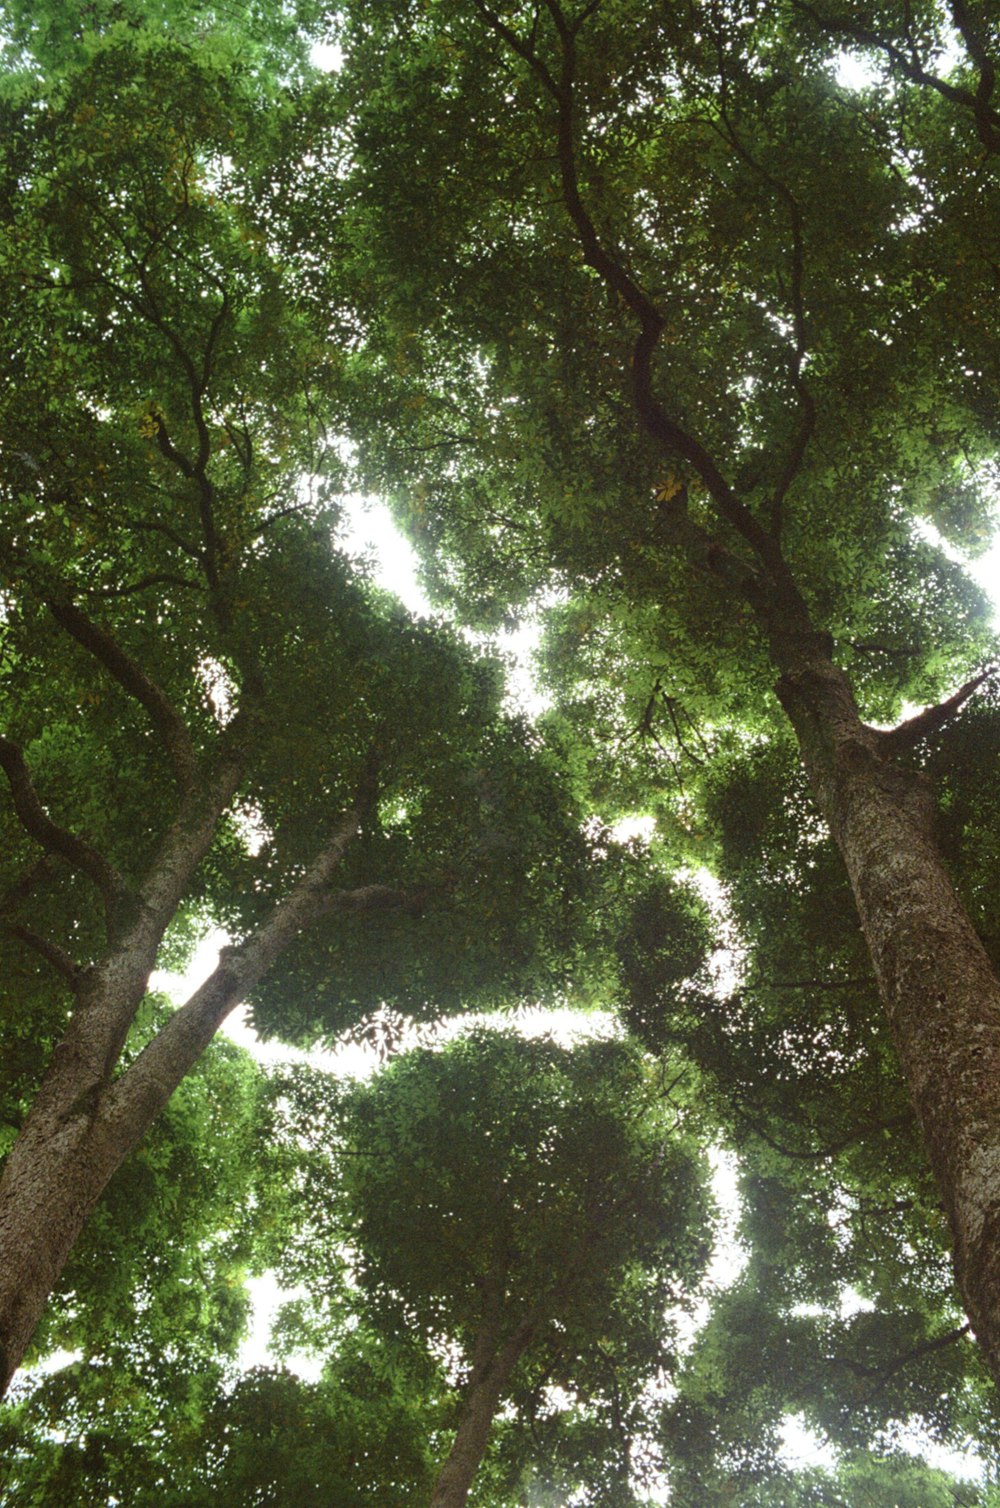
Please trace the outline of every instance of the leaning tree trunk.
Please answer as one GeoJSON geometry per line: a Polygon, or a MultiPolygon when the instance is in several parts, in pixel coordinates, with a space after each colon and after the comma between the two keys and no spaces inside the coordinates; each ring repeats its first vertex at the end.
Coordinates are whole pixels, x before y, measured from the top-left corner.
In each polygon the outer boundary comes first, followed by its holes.
{"type": "Polygon", "coordinates": [[[952,1231],[956,1279],[973,1328],[995,1379],[1000,1386],[1000,985],[983,946],[951,884],[935,834],[936,807],[925,777],[899,763],[896,756],[920,730],[921,720],[886,735],[862,722],[846,675],[833,664],[823,635],[807,634],[772,641],[772,650],[784,673],[777,691],[795,730],[814,796],[844,859],[900,1061],[952,1231]]]}
{"type": "Polygon", "coordinates": [[[0,1397],[5,1391],[31,1340],[49,1295],[59,1278],[74,1243],[95,1204],[125,1152],[119,1153],[112,1133],[92,1104],[67,1105],[45,1085],[6,1163],[0,1197],[0,1397]]]}
{"type": "Polygon", "coordinates": [[[464,1508],[476,1472],[485,1454],[493,1421],[505,1387],[518,1360],[531,1341],[534,1323],[528,1322],[519,1327],[507,1342],[495,1349],[488,1341],[476,1348],[482,1355],[474,1362],[472,1376],[463,1401],[458,1428],[449,1454],[441,1470],[431,1499],[430,1508],[464,1508]]]}
{"type": "Polygon", "coordinates": [[[163,926],[140,910],[139,920],[108,957],[81,981],[74,1017],[53,1056],[27,1118],[0,1174],[0,1393],[2,1397],[30,1342],[50,1294],[89,1215],[116,1170],[134,1150],[229,1013],[244,999],[298,934],[332,911],[382,909],[405,900],[396,890],[374,885],[343,892],[333,891],[330,885],[367,809],[362,799],[334,825],[326,843],[310,866],[243,944],[224,949],[214,972],[172,1016],[128,1068],[116,1076],[120,1054],[155,961],[158,940],[173,908],[164,907],[163,926]]]}
{"type": "Polygon", "coordinates": [[[30,1343],[48,1299],[91,1212],[116,1170],[136,1147],[226,1015],[236,1005],[254,979],[225,960],[122,1076],[111,1077],[123,1034],[134,1013],[135,1001],[114,988],[116,970],[109,971],[81,1004],[51,1063],[0,1177],[0,1395],[5,1392],[30,1343]]]}

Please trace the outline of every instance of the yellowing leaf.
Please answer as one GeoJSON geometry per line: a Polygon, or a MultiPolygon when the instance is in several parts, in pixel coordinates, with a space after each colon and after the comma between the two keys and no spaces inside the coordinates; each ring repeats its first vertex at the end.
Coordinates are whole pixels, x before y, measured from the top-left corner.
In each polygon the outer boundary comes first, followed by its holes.
{"type": "Polygon", "coordinates": [[[672,500],[676,495],[682,491],[685,485],[683,481],[671,474],[664,479],[656,483],[654,487],[654,500],[660,503],[666,503],[672,500]]]}

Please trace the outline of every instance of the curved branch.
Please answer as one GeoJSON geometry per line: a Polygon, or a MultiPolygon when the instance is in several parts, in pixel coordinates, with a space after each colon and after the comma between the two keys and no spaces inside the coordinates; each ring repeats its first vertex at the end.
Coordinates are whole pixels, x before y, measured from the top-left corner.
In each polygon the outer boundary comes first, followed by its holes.
{"type": "Polygon", "coordinates": [[[931,737],[956,715],[963,705],[986,680],[994,674],[996,667],[990,666],[962,686],[951,696],[940,703],[929,707],[894,728],[887,730],[874,730],[881,748],[890,758],[906,752],[924,739],[931,737]]]}
{"type": "Polygon", "coordinates": [[[773,536],[766,531],[729,484],[715,459],[694,435],[671,417],[655,395],[652,370],[653,356],[666,321],[663,314],[614,253],[603,242],[581,194],[576,160],[575,131],[576,36],[580,26],[566,22],[555,0],[546,0],[562,48],[562,66],[557,80],[532,48],[487,7],[484,0],[473,1],[490,26],[535,72],[554,101],[557,109],[557,151],[564,207],[576,231],[585,261],[637,319],[639,329],[632,355],[632,397],[641,425],[649,435],[671,454],[686,460],[704,484],[720,516],[743,538],[766,569],[787,603],[807,622],[807,610],[773,536]]]}
{"type": "Polygon", "coordinates": [[[825,1161],[838,1155],[849,1147],[878,1132],[893,1130],[912,1123],[912,1112],[906,1111],[886,1121],[874,1121],[857,1129],[825,1147],[818,1149],[794,1149],[781,1144],[768,1133],[751,1116],[742,1105],[736,1105],[737,1113],[753,1133],[772,1150],[789,1159],[804,1161],[825,1161]]]}
{"type": "Polygon", "coordinates": [[[75,993],[79,986],[85,969],[67,952],[58,945],[24,924],[0,919],[0,924],[7,933],[22,942],[44,959],[64,978],[75,993]]]}
{"type": "Polygon", "coordinates": [[[125,894],[124,883],[116,871],[93,845],[56,823],[47,815],[33,784],[20,746],[0,734],[0,764],[9,782],[15,812],[24,830],[44,848],[90,878],[101,893],[109,909],[117,906],[125,894]]]}
{"type": "Polygon", "coordinates": [[[93,655],[118,684],[145,709],[170,759],[179,786],[185,791],[192,789],[197,775],[197,761],[187,726],[165,694],[132,656],[128,654],[109,632],[96,624],[71,602],[49,600],[47,605],[53,617],[76,642],[93,655]]]}
{"type": "Polygon", "coordinates": [[[1000,113],[991,107],[990,102],[993,96],[996,80],[996,65],[987,52],[984,44],[977,32],[964,0],[950,0],[950,8],[954,25],[961,35],[969,54],[980,73],[980,81],[973,101],[973,110],[980,139],[990,152],[1000,151],[1000,113]]]}
{"type": "Polygon", "coordinates": [[[105,587],[97,586],[84,589],[84,595],[90,597],[111,598],[133,595],[154,586],[170,585],[188,589],[199,589],[200,583],[194,579],[169,572],[155,572],[140,578],[130,584],[117,587],[105,587]]]}
{"type": "Polygon", "coordinates": [[[916,1360],[950,1346],[971,1333],[971,1324],[965,1324],[939,1336],[920,1343],[894,1359],[884,1367],[873,1368],[847,1357],[833,1356],[829,1358],[831,1363],[843,1366],[858,1376],[869,1378],[875,1383],[867,1401],[874,1400],[883,1390],[894,1375],[916,1360]]]}

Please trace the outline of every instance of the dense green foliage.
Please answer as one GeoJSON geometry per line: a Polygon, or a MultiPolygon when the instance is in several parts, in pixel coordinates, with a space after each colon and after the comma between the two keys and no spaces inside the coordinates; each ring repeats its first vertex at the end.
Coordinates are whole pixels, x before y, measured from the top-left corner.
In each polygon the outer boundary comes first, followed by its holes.
{"type": "MultiPolygon", "coordinates": [[[[380,1010],[418,1021],[547,1001],[615,1012],[622,1035],[565,1048],[491,1029],[402,1055],[363,1086],[295,1070],[271,1085],[234,1049],[212,1046],[109,1187],[73,1254],[34,1351],[75,1357],[14,1395],[0,1427],[11,1504],[398,1504],[426,1500],[460,1421],[486,1331],[495,1350],[530,1322],[470,1500],[486,1508],[676,1503],[685,1508],[944,1508],[995,1501],[997,1409],[952,1283],[947,1231],[840,862],[822,827],[774,692],[773,643],[731,581],[755,563],[734,517],[768,530],[872,721],[943,695],[994,652],[986,600],[960,566],[989,542],[1000,425],[995,253],[1000,122],[992,102],[996,7],[965,7],[924,4],[674,6],[394,0],[343,6],[104,0],[77,9],[4,0],[0,93],[0,345],[12,378],[0,399],[0,1054],[0,1151],[11,1147],[81,990],[158,874],[173,829],[205,824],[213,783],[237,767],[160,942],[158,963],[181,965],[210,921],[242,945],[265,929],[345,812],[364,809],[320,912],[250,990],[260,1034],[303,1045],[365,1035],[380,1010]],[[336,546],[349,486],[385,492],[450,623],[412,619],[336,546]],[[727,1148],[739,1167],[743,1271],[684,1322],[711,1245],[698,1145],[727,1148]],[[490,632],[542,607],[538,678],[554,705],[531,725],[507,711],[499,665],[471,651],[458,625],[490,632]],[[278,1351],[322,1356],[321,1378],[235,1367],[252,1274],[271,1268],[295,1291],[275,1330],[278,1351]],[[652,352],[639,352],[634,313],[574,220],[556,80],[571,78],[575,188],[600,246],[664,318],[652,352]],[[643,363],[676,428],[719,462],[747,515],[720,516],[698,451],[658,444],[637,420],[643,363]],[[981,1454],[983,1480],[972,1486],[900,1452],[903,1427],[981,1454]],[[835,1470],[788,1471],[779,1442],[790,1413],[842,1453],[835,1470]],[[836,82],[840,47],[861,48],[876,79],[860,90],[836,82]],[[324,76],[308,60],[317,37],[343,47],[343,70],[324,76]],[[621,842],[613,823],[639,814],[656,822],[648,841],[621,842]]],[[[996,966],[997,711],[988,693],[937,741],[907,754],[939,793],[941,852],[996,966]]],[[[148,996],[107,1079],[120,1079],[171,1013],[148,996]]]]}
{"type": "Polygon", "coordinates": [[[621,1041],[582,1040],[570,1047],[483,1027],[441,1047],[405,1053],[369,1082],[347,1088],[305,1071],[278,1085],[288,1136],[306,1155],[298,1180],[299,1217],[281,1268],[285,1281],[307,1290],[286,1319],[285,1343],[299,1337],[331,1348],[336,1368],[358,1322],[381,1335],[412,1374],[412,1347],[425,1347],[447,1374],[437,1385],[446,1394],[434,1437],[458,1421],[469,1377],[527,1328],[531,1332],[503,1391],[505,1407],[496,1457],[487,1470],[484,1502],[523,1490],[542,1466],[565,1495],[583,1492],[587,1501],[633,1503],[632,1459],[653,1427],[655,1407],[647,1394],[677,1369],[677,1324],[696,1296],[711,1237],[704,1171],[693,1142],[675,1126],[679,1115],[651,1061],[621,1041]]]}

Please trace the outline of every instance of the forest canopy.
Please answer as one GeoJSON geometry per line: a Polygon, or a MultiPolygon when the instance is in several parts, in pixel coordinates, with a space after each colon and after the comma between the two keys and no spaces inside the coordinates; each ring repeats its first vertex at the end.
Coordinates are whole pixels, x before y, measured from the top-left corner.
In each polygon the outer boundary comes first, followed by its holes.
{"type": "Polygon", "coordinates": [[[994,539],[1000,425],[997,321],[1000,13],[986,0],[938,3],[387,0],[329,7],[314,0],[93,0],[78,8],[0,4],[0,333],[8,381],[0,397],[0,1365],[3,1493],[11,1504],[420,1503],[447,1508],[993,1504],[1000,1499],[1000,1056],[996,641],[990,601],[968,570],[994,539]],[[410,614],[343,543],[361,498],[381,498],[416,551],[431,610],[410,614]],[[314,1064],[269,1071],[215,1034],[241,1004],[260,1035],[301,1050],[367,1040],[383,1058],[363,1083],[314,1064]],[[269,1272],[286,1292],[267,1365],[239,1370],[253,1279],[269,1272]],[[498,647],[525,620],[538,621],[536,714],[515,710],[498,647]],[[155,993],[155,970],[182,971],[208,928],[227,934],[215,969],[178,1004],[155,993]],[[825,1465],[793,1466],[782,1446],[793,1418],[826,1450],[825,1465]],[[735,1233],[712,1201],[710,1166],[735,1170],[735,1233]],[[547,1006],[579,1022],[566,1041],[537,1031],[547,1006]]]}

